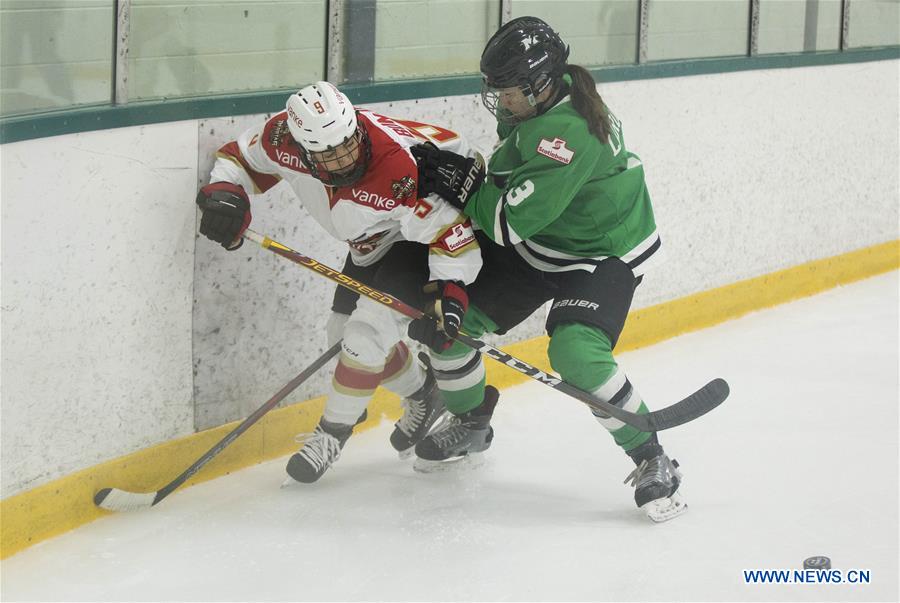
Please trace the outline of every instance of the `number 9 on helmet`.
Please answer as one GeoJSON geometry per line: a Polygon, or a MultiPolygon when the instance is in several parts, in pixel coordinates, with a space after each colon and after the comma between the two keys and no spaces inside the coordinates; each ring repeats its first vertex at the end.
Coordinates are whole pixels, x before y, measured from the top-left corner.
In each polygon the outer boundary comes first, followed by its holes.
{"type": "Polygon", "coordinates": [[[329,82],[320,81],[305,87],[289,97],[286,106],[288,128],[300,151],[301,161],[314,177],[329,186],[348,186],[359,180],[365,173],[371,154],[371,145],[364,125],[358,121],[356,112],[349,99],[329,82]]]}

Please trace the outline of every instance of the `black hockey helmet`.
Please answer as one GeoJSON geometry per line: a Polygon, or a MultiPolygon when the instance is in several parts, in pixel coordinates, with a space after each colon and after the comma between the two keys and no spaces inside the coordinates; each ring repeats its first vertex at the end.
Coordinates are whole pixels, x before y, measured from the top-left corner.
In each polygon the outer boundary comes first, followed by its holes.
{"type": "Polygon", "coordinates": [[[532,106],[537,105],[536,97],[550,85],[560,79],[565,72],[569,52],[569,48],[549,25],[538,17],[524,16],[512,20],[501,27],[489,40],[481,57],[480,70],[484,77],[482,99],[486,107],[497,115],[499,120],[504,117],[497,112],[497,89],[519,87],[532,106]]]}

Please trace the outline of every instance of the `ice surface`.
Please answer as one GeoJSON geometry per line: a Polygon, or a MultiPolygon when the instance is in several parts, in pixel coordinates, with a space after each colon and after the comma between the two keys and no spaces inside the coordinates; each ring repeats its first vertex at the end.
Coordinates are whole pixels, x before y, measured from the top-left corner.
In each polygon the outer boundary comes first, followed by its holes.
{"type": "Polygon", "coordinates": [[[284,458],[178,492],[148,511],[110,516],[2,561],[2,601],[168,601],[371,600],[394,601],[578,600],[827,601],[898,600],[898,274],[894,272],[620,356],[620,362],[653,409],[676,400],[716,375],[729,380],[733,396],[721,407],[693,423],[659,435],[668,452],[682,463],[688,513],[670,522],[654,525],[636,509],[623,479],[632,467],[584,406],[535,382],[502,391],[494,421],[496,436],[485,465],[469,471],[421,475],[397,458],[388,442],[389,424],[351,438],[340,461],[316,484],[282,488],[284,458]],[[742,569],[801,568],[805,557],[828,555],[835,569],[869,569],[870,585],[745,585],[742,569]]]}

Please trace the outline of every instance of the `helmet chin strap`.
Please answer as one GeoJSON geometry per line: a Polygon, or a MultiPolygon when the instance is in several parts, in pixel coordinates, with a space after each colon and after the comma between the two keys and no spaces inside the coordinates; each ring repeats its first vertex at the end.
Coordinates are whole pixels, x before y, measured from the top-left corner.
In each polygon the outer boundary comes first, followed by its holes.
{"type": "Polygon", "coordinates": [[[535,102],[536,112],[535,116],[541,115],[556,105],[568,92],[568,87],[562,78],[559,78],[558,80],[550,85],[552,89],[551,93],[545,101],[541,102],[535,102]]]}

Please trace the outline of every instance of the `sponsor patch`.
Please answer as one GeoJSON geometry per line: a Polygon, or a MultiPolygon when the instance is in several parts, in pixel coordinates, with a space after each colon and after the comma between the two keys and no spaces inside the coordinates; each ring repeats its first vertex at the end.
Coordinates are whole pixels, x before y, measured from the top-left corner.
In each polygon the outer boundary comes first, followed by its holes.
{"type": "Polygon", "coordinates": [[[574,151],[566,147],[566,141],[560,138],[555,138],[551,141],[546,139],[541,140],[537,148],[537,152],[554,160],[564,164],[569,164],[574,156],[574,151]]]}
{"type": "Polygon", "coordinates": [[[405,176],[399,180],[393,182],[391,186],[392,192],[395,199],[402,201],[408,198],[417,191],[416,181],[410,176],[405,176]]]}
{"type": "Polygon", "coordinates": [[[470,228],[468,228],[462,224],[455,224],[452,228],[444,237],[444,243],[447,249],[451,252],[461,248],[470,243],[475,239],[474,234],[470,228]]]}

